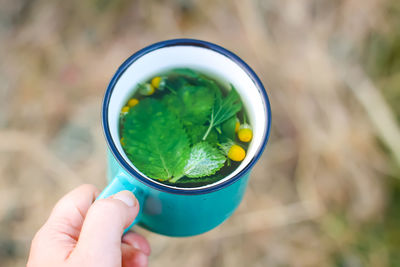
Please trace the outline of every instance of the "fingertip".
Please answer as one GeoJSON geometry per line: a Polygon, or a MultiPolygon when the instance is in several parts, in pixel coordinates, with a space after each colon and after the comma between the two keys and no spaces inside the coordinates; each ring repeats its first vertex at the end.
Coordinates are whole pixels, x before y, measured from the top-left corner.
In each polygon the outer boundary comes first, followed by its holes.
{"type": "Polygon", "coordinates": [[[127,266],[144,267],[148,266],[148,256],[139,250],[135,249],[129,245],[125,244],[122,244],[122,266],[127,266]]]}
{"type": "Polygon", "coordinates": [[[133,262],[133,266],[140,267],[144,267],[148,266],[148,256],[143,253],[140,252],[136,254],[136,257],[134,257],[133,262]]]}
{"type": "Polygon", "coordinates": [[[151,253],[151,248],[149,243],[146,238],[139,234],[133,232],[129,232],[125,234],[122,239],[122,242],[131,246],[141,251],[146,255],[149,256],[151,253]]]}
{"type": "Polygon", "coordinates": [[[135,207],[139,205],[138,201],[132,192],[127,190],[123,190],[125,191],[121,191],[110,197],[121,201],[129,207],[135,207]]]}
{"type": "Polygon", "coordinates": [[[102,222],[111,223],[115,225],[123,226],[123,228],[127,228],[133,221],[137,215],[139,211],[139,204],[133,205],[126,203],[132,201],[124,193],[124,196],[115,197],[116,195],[109,198],[96,200],[88,212],[92,214],[91,218],[92,217],[98,218],[97,219],[98,224],[102,222]]]}

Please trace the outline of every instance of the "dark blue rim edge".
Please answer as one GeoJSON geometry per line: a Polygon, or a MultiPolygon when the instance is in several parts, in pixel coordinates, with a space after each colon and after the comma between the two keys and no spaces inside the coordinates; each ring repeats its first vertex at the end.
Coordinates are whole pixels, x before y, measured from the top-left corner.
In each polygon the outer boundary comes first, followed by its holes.
{"type": "Polygon", "coordinates": [[[271,123],[271,111],[269,99],[265,89],[261,81],[249,65],[236,55],[228,50],[218,45],[205,41],[193,39],[172,39],[152,44],[138,51],[128,58],[118,69],[111,80],[106,90],[104,97],[102,111],[102,121],[104,133],[107,141],[107,145],[118,162],[127,172],[144,184],[158,190],[170,193],[185,195],[192,195],[209,193],[219,190],[232,184],[238,180],[250,170],[258,160],[263,152],[269,139],[271,123]],[[196,189],[184,189],[186,190],[172,188],[155,183],[134,170],[123,158],[116,147],[111,137],[110,129],[108,123],[108,108],[110,99],[115,85],[119,78],[130,65],[139,58],[148,53],[161,48],[169,47],[171,46],[195,46],[209,49],[219,53],[229,58],[237,64],[248,74],[260,91],[264,99],[264,101],[268,114],[268,122],[266,131],[264,134],[264,139],[257,153],[245,168],[233,177],[222,183],[211,187],[196,189]]]}

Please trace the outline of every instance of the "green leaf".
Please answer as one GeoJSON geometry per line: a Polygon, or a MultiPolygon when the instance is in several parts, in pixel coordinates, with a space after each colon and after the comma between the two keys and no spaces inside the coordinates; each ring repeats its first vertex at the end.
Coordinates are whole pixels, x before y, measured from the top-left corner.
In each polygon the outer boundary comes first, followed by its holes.
{"type": "Polygon", "coordinates": [[[167,109],[177,117],[180,118],[180,115],[183,109],[182,106],[183,105],[181,99],[175,94],[171,94],[173,93],[169,94],[166,94],[161,100],[162,103],[165,107],[167,109]]]}
{"type": "Polygon", "coordinates": [[[207,87],[213,90],[215,94],[217,97],[221,97],[222,96],[221,89],[214,80],[208,78],[203,75],[202,75],[198,77],[196,81],[196,85],[207,87]]]}
{"type": "MultiPolygon", "coordinates": [[[[213,129],[208,136],[206,140],[206,141],[212,145],[215,145],[219,143],[217,130],[213,129]]],[[[201,140],[201,136],[199,140],[200,142],[201,140]]]]}
{"type": "Polygon", "coordinates": [[[202,125],[206,122],[210,115],[214,103],[215,95],[211,88],[201,86],[185,85],[178,89],[177,94],[169,94],[165,95],[162,101],[165,106],[178,117],[180,118],[185,126],[198,125],[202,125]]]}
{"type": "Polygon", "coordinates": [[[186,76],[186,77],[194,79],[199,77],[199,74],[191,69],[187,68],[177,68],[172,70],[172,73],[178,75],[186,76]]]}
{"type": "Polygon", "coordinates": [[[226,176],[222,175],[219,175],[218,174],[214,175],[205,177],[197,178],[190,178],[184,177],[172,185],[178,186],[189,187],[197,187],[199,186],[211,184],[216,182],[220,180],[226,176]]]}
{"type": "Polygon", "coordinates": [[[204,124],[207,120],[211,113],[212,107],[214,103],[215,96],[212,90],[206,87],[185,86],[177,93],[181,98],[184,105],[184,112],[182,115],[182,119],[186,125],[204,124]]]}
{"type": "Polygon", "coordinates": [[[222,133],[224,136],[225,137],[233,140],[234,138],[235,140],[235,130],[237,119],[237,118],[238,117],[234,116],[232,117],[221,124],[221,129],[222,133]]]}
{"type": "Polygon", "coordinates": [[[231,86],[232,88],[229,93],[224,99],[220,98],[216,98],[212,113],[214,126],[218,125],[233,116],[238,112],[241,110],[242,106],[239,95],[233,86],[232,84],[231,86]]]}
{"type": "Polygon", "coordinates": [[[234,115],[241,110],[242,106],[239,95],[236,91],[232,84],[231,86],[232,88],[228,95],[224,99],[221,95],[216,97],[214,105],[212,109],[211,116],[209,120],[209,127],[203,138],[205,140],[212,128],[222,123],[230,118],[234,115]]]}
{"type": "MultiPolygon", "coordinates": [[[[207,130],[208,126],[202,125],[192,125],[194,126],[186,127],[186,129],[187,133],[192,145],[195,144],[199,143],[207,130]]],[[[210,133],[207,137],[206,141],[212,145],[217,144],[218,142],[218,134],[216,130],[212,129],[210,133]]]]}
{"type": "Polygon", "coordinates": [[[181,76],[175,77],[172,76],[167,78],[166,81],[165,87],[175,95],[178,90],[178,89],[186,85],[190,85],[188,81],[183,77],[181,76]]]}
{"type": "Polygon", "coordinates": [[[183,176],[182,175],[190,154],[190,149],[188,137],[181,123],[174,114],[167,109],[157,100],[151,98],[147,98],[143,100],[126,115],[124,127],[122,133],[125,143],[124,149],[128,157],[137,168],[146,175],[151,178],[163,181],[183,176]]]}
{"type": "Polygon", "coordinates": [[[213,175],[220,169],[222,168],[226,160],[226,158],[219,149],[216,148],[206,142],[200,142],[193,146],[190,155],[189,159],[184,169],[184,173],[187,177],[192,178],[196,178],[213,175]]]}

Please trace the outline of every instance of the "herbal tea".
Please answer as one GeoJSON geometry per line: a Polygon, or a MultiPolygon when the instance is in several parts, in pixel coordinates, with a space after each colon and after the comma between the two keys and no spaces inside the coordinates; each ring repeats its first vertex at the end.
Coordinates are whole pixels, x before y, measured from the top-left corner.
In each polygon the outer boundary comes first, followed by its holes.
{"type": "Polygon", "coordinates": [[[195,187],[213,183],[225,177],[234,171],[245,157],[248,145],[252,138],[252,129],[247,120],[240,97],[233,86],[226,88],[216,80],[195,70],[182,68],[169,71],[138,85],[134,94],[121,110],[120,125],[121,144],[129,160],[145,175],[166,184],[181,187],[195,187]]]}

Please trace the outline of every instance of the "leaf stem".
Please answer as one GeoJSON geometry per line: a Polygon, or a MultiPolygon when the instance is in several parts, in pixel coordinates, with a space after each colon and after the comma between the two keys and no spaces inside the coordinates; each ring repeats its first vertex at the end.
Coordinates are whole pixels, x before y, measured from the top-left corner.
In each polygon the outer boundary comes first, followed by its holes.
{"type": "Polygon", "coordinates": [[[166,88],[172,93],[176,95],[177,94],[175,90],[168,85],[165,85],[166,88]]]}
{"type": "Polygon", "coordinates": [[[178,176],[176,177],[175,177],[169,180],[169,182],[174,183],[178,181],[179,179],[183,177],[184,176],[178,176]]]}
{"type": "Polygon", "coordinates": [[[204,141],[205,141],[213,126],[214,122],[214,115],[213,117],[214,109],[211,115],[210,125],[209,126],[207,130],[202,139],[204,141]]]}
{"type": "Polygon", "coordinates": [[[205,141],[212,128],[212,125],[211,122],[207,130],[202,139],[204,141],[205,141]]]}

